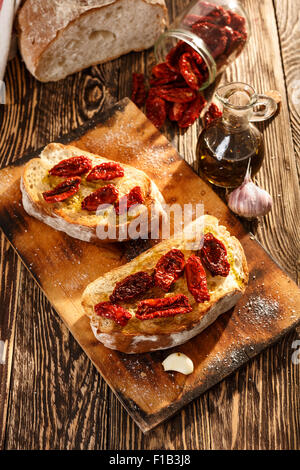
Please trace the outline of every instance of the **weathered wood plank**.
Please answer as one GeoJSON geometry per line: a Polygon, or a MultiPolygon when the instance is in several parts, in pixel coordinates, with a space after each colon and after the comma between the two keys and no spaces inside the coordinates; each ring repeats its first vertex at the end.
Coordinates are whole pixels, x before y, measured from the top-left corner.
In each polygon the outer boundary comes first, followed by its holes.
{"type": "MultiPolygon", "coordinates": [[[[226,72],[222,82],[238,80],[252,84],[261,93],[270,89],[278,89],[282,95],[283,100],[279,114],[270,122],[258,126],[264,133],[266,156],[263,166],[257,178],[258,183],[270,192],[274,199],[274,206],[271,213],[260,223],[257,229],[252,225],[251,229],[273,256],[295,280],[299,282],[299,225],[295,216],[299,202],[299,190],[294,149],[290,127],[289,110],[290,96],[287,95],[280,55],[280,47],[272,1],[254,2],[250,0],[242,2],[250,17],[252,28],[252,37],[246,49],[237,60],[226,72]]],[[[236,384],[233,401],[227,402],[220,412],[211,415],[211,435],[216,438],[211,445],[215,448],[296,448],[300,435],[299,410],[300,402],[295,393],[299,379],[299,366],[291,364],[291,354],[293,341],[298,338],[295,332],[278,345],[264,353],[252,363],[251,367],[241,371],[235,376],[236,384]],[[285,357],[285,366],[281,369],[275,367],[279,357],[285,357]],[[289,426],[281,417],[285,409],[289,410],[289,426]],[[217,432],[226,419],[228,425],[224,433],[217,432]],[[251,381],[247,380],[246,387],[243,378],[249,376],[253,373],[251,381]]],[[[220,393],[218,387],[209,392],[209,401],[216,410],[220,393]]],[[[227,393],[234,384],[233,379],[226,381],[225,389],[227,393]]],[[[299,2],[293,2],[295,8],[299,11],[299,2]]],[[[287,2],[283,1],[281,4],[283,11],[287,2]]],[[[298,34],[293,29],[293,35],[298,34]]],[[[299,51],[294,56],[299,57],[299,51]]]]}
{"type": "Polygon", "coordinates": [[[4,447],[7,417],[7,413],[10,389],[10,382],[14,351],[14,341],[16,321],[18,297],[20,292],[19,286],[20,270],[20,261],[17,257],[3,234],[1,234],[0,243],[0,265],[1,269],[0,288],[0,303],[1,307],[0,324],[0,448],[4,447]],[[10,284],[12,279],[14,279],[14,283],[10,284]]]}
{"type": "Polygon", "coordinates": [[[286,0],[282,1],[278,0],[274,0],[275,10],[282,57],[286,88],[289,99],[289,109],[292,134],[296,152],[299,157],[300,147],[300,127],[299,123],[300,113],[300,80],[299,76],[300,66],[300,57],[299,53],[300,47],[300,19],[299,2],[286,0]]]}

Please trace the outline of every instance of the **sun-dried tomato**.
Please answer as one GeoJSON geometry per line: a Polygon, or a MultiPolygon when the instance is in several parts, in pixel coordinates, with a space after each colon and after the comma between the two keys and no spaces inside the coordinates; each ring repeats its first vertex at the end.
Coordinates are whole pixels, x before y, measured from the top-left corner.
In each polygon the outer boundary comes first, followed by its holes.
{"type": "Polygon", "coordinates": [[[172,103],[170,108],[169,111],[168,116],[171,121],[175,121],[178,122],[182,117],[189,104],[187,103],[172,103]]]}
{"type": "Polygon", "coordinates": [[[229,26],[225,26],[221,28],[222,35],[226,35],[228,40],[227,45],[227,50],[229,46],[230,47],[231,44],[234,39],[234,30],[229,26]]]}
{"type": "Polygon", "coordinates": [[[195,30],[197,29],[197,25],[200,25],[202,23],[211,23],[215,24],[215,21],[213,17],[207,16],[202,16],[197,18],[199,19],[190,25],[195,27],[194,28],[195,30]]]}
{"type": "Polygon", "coordinates": [[[79,189],[81,181],[81,177],[71,177],[59,184],[53,189],[42,193],[43,196],[46,202],[51,203],[61,202],[67,199],[77,193],[79,189]]]}
{"type": "Polygon", "coordinates": [[[226,33],[228,40],[226,51],[226,54],[229,55],[233,53],[235,50],[235,54],[238,55],[242,50],[247,39],[247,35],[246,32],[243,36],[243,34],[238,32],[239,31],[234,31],[230,34],[228,30],[226,30],[226,33]]]}
{"type": "Polygon", "coordinates": [[[128,276],[121,281],[117,283],[110,297],[111,302],[124,302],[134,298],[148,291],[154,284],[153,276],[151,276],[147,273],[141,271],[128,276]]]}
{"type": "Polygon", "coordinates": [[[191,255],[187,261],[185,270],[188,288],[190,293],[193,295],[197,303],[201,303],[210,299],[210,296],[207,287],[207,282],[206,273],[201,261],[200,257],[195,255],[191,255]]]}
{"type": "Polygon", "coordinates": [[[205,114],[203,119],[204,123],[204,127],[208,128],[211,124],[213,122],[217,119],[222,116],[222,112],[219,109],[215,103],[211,103],[211,104],[205,114]]]}
{"type": "Polygon", "coordinates": [[[229,10],[228,13],[230,17],[230,20],[228,24],[230,25],[230,27],[236,31],[245,33],[245,22],[246,24],[245,18],[232,11],[229,10]]]}
{"type": "Polygon", "coordinates": [[[195,100],[190,103],[188,103],[188,106],[184,112],[182,117],[178,122],[179,127],[184,128],[186,128],[193,124],[197,118],[199,118],[200,115],[202,110],[203,110],[206,105],[206,101],[203,95],[199,93],[196,98],[195,100]]]}
{"type": "Polygon", "coordinates": [[[202,261],[213,276],[217,276],[217,275],[225,277],[229,274],[230,269],[230,265],[227,258],[227,251],[225,245],[220,240],[216,239],[212,233],[208,233],[204,235],[204,240],[203,245],[200,251],[202,261]]]}
{"type": "Polygon", "coordinates": [[[209,45],[213,42],[215,41],[215,35],[219,36],[219,30],[218,26],[212,23],[208,22],[198,22],[192,26],[192,31],[204,40],[207,45],[209,45]]]}
{"type": "Polygon", "coordinates": [[[222,28],[212,23],[204,22],[206,23],[199,23],[195,24],[192,28],[195,33],[196,34],[203,39],[209,48],[214,58],[218,57],[220,55],[225,51],[228,39],[225,33],[222,33],[222,28]]]}
{"type": "Polygon", "coordinates": [[[140,73],[133,73],[132,76],[132,91],[131,100],[139,107],[143,106],[145,102],[147,94],[145,85],[145,81],[144,74],[140,73]]]}
{"type": "Polygon", "coordinates": [[[192,58],[197,68],[197,70],[201,77],[202,85],[208,78],[208,69],[206,64],[203,60],[199,53],[198,53],[189,46],[189,51],[188,51],[192,58]]]}
{"type": "Polygon", "coordinates": [[[201,87],[204,82],[204,78],[197,66],[191,54],[187,52],[183,54],[180,58],[179,63],[181,73],[184,79],[190,88],[197,90],[201,87]]]}
{"type": "Polygon", "coordinates": [[[179,41],[169,52],[166,57],[166,62],[168,66],[173,72],[180,73],[179,62],[179,60],[181,56],[185,51],[186,53],[186,43],[183,41],[179,41]]]}
{"type": "Polygon", "coordinates": [[[174,316],[178,314],[184,314],[192,311],[192,307],[189,303],[188,299],[185,295],[181,294],[176,295],[164,298],[147,299],[142,301],[138,304],[138,308],[136,314],[136,318],[143,320],[165,317],[174,316]]]}
{"type": "Polygon", "coordinates": [[[155,285],[161,288],[166,291],[169,291],[173,283],[182,275],[184,268],[185,264],[184,255],[180,250],[176,249],[172,249],[160,258],[156,265],[155,269],[154,276],[155,285]]]}
{"type": "MultiPolygon", "coordinates": [[[[154,87],[158,87],[164,85],[169,84],[171,80],[166,76],[167,77],[155,78],[155,77],[150,79],[150,87],[154,87]]],[[[150,90],[151,92],[152,88],[150,90]]],[[[150,95],[151,97],[151,94],[150,95]]]]}
{"type": "Polygon", "coordinates": [[[200,24],[199,25],[197,29],[198,34],[206,41],[209,46],[215,46],[218,41],[223,34],[222,32],[222,28],[220,28],[220,26],[214,24],[214,23],[205,22],[200,24]]]}
{"type": "Polygon", "coordinates": [[[130,192],[126,195],[120,198],[118,202],[117,202],[115,206],[115,210],[117,215],[121,215],[128,211],[132,206],[139,204],[143,204],[143,200],[144,201],[141,189],[139,186],[135,186],[137,187],[132,188],[130,192]]]}
{"type": "Polygon", "coordinates": [[[205,16],[199,17],[197,21],[191,23],[190,27],[192,27],[196,32],[197,30],[197,26],[202,25],[200,24],[206,23],[213,24],[218,27],[227,26],[229,23],[230,19],[229,15],[225,15],[224,17],[220,16],[205,16]]]}
{"type": "MultiPolygon", "coordinates": [[[[153,93],[151,95],[150,93],[146,102],[146,114],[148,118],[158,129],[161,128],[165,121],[167,116],[167,106],[165,100],[153,93]]],[[[153,88],[151,91],[154,90],[153,88]]]]}
{"type": "Polygon", "coordinates": [[[241,50],[247,38],[245,26],[245,18],[229,10],[225,10],[223,7],[211,4],[207,4],[204,8],[200,8],[199,12],[204,12],[203,16],[197,18],[197,15],[193,15],[188,22],[194,33],[201,37],[206,43],[215,59],[224,53],[230,55],[238,46],[241,50]],[[232,33],[237,32],[241,35],[239,38],[235,36],[234,47],[232,43],[232,33]],[[223,37],[226,36],[227,40],[223,37]],[[229,28],[226,31],[225,28],[229,28]]]}
{"type": "Polygon", "coordinates": [[[100,205],[107,205],[115,203],[118,198],[118,191],[114,185],[110,184],[100,188],[88,195],[82,202],[81,206],[83,210],[92,211],[96,211],[100,205]]]}
{"type": "Polygon", "coordinates": [[[216,24],[223,25],[228,25],[230,22],[230,16],[228,11],[226,10],[221,6],[217,6],[215,9],[208,14],[208,17],[212,19],[210,20],[216,23],[216,24]]]}
{"type": "Polygon", "coordinates": [[[188,52],[193,59],[194,61],[197,65],[200,71],[205,63],[204,62],[200,54],[194,50],[191,46],[187,45],[186,52],[188,52]]]}
{"type": "Polygon", "coordinates": [[[196,96],[196,92],[188,87],[182,88],[162,86],[161,87],[157,87],[156,92],[157,95],[163,99],[167,101],[181,103],[186,103],[194,100],[196,96]]]}
{"type": "Polygon", "coordinates": [[[104,180],[106,181],[125,176],[124,175],[124,170],[121,166],[120,164],[113,162],[104,162],[99,165],[95,166],[92,170],[87,176],[86,179],[87,181],[104,180]]]}
{"type": "Polygon", "coordinates": [[[165,62],[158,64],[152,68],[152,75],[158,79],[168,79],[168,82],[174,81],[178,79],[180,75],[177,73],[171,70],[165,62]]]}
{"type": "Polygon", "coordinates": [[[97,315],[103,317],[108,318],[114,320],[117,324],[121,326],[125,326],[128,322],[129,320],[132,316],[128,311],[121,306],[120,305],[116,305],[110,302],[101,302],[94,306],[94,310],[97,315]]]}
{"type": "MultiPolygon", "coordinates": [[[[163,85],[168,85],[173,87],[184,86],[186,85],[185,81],[178,75],[180,74],[174,74],[174,79],[169,76],[166,75],[165,77],[157,78],[155,77],[150,79],[150,86],[153,87],[159,87],[163,85]]],[[[150,92],[154,89],[152,88],[151,87],[150,92]]],[[[150,95],[151,97],[151,92],[150,95]]]]}
{"type": "Polygon", "coordinates": [[[214,58],[215,59],[216,59],[225,52],[228,41],[228,39],[226,35],[222,35],[224,36],[221,36],[212,48],[211,53],[214,58]]]}
{"type": "Polygon", "coordinates": [[[172,82],[167,83],[163,83],[165,79],[153,79],[151,87],[148,94],[148,98],[149,100],[155,97],[160,97],[160,89],[162,88],[165,90],[177,88],[186,88],[187,85],[184,79],[180,76],[179,78],[172,82]]]}
{"type": "Polygon", "coordinates": [[[77,156],[67,159],[63,160],[57,164],[50,170],[49,169],[49,174],[55,176],[66,177],[79,176],[86,173],[90,171],[92,167],[92,163],[90,159],[86,157],[82,156],[77,156]]]}

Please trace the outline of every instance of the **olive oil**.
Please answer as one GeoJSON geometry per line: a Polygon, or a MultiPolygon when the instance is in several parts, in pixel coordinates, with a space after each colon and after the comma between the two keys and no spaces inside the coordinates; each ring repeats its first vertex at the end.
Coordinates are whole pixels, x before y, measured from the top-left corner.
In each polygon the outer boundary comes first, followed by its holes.
{"type": "Polygon", "coordinates": [[[224,187],[236,187],[242,184],[250,161],[252,177],[258,172],[262,164],[264,156],[264,147],[261,135],[250,133],[248,129],[243,131],[231,134],[225,131],[220,118],[219,122],[214,123],[213,127],[203,131],[200,135],[196,149],[200,175],[214,185],[224,187]]]}
{"type": "Polygon", "coordinates": [[[246,174],[248,166],[250,166],[252,176],[258,172],[263,162],[264,156],[264,146],[261,132],[252,124],[252,120],[265,120],[269,114],[259,114],[255,110],[255,106],[259,103],[258,98],[265,95],[257,95],[252,87],[244,83],[236,82],[218,88],[216,96],[223,106],[223,114],[202,131],[199,137],[196,151],[200,175],[205,179],[215,185],[228,188],[233,188],[241,185],[246,174]]]}

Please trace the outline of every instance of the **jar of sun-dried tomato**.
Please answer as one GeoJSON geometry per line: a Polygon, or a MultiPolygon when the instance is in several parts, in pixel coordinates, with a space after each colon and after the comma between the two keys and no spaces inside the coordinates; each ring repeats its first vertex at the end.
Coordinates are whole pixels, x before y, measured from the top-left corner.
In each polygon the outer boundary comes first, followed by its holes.
{"type": "Polygon", "coordinates": [[[201,0],[191,1],[189,6],[159,38],[155,46],[155,55],[158,63],[166,63],[171,71],[183,77],[190,87],[199,90],[207,88],[215,79],[242,51],[250,36],[250,24],[246,13],[237,0],[215,0],[208,2],[201,0]]]}

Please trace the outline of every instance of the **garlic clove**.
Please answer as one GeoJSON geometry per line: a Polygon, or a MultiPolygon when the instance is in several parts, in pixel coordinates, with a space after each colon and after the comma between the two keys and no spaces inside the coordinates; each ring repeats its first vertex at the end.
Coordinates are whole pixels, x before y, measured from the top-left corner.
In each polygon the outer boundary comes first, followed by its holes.
{"type": "Polygon", "coordinates": [[[165,371],[176,371],[181,373],[185,375],[187,375],[191,374],[194,370],[194,366],[192,361],[189,357],[182,353],[178,352],[177,353],[173,353],[168,356],[162,363],[163,366],[165,371]]]}
{"type": "Polygon", "coordinates": [[[251,176],[250,166],[248,166],[244,181],[240,187],[231,192],[228,198],[228,206],[233,212],[240,216],[250,219],[266,215],[271,209],[273,203],[271,195],[269,193],[252,182],[250,174],[251,176]]]}

